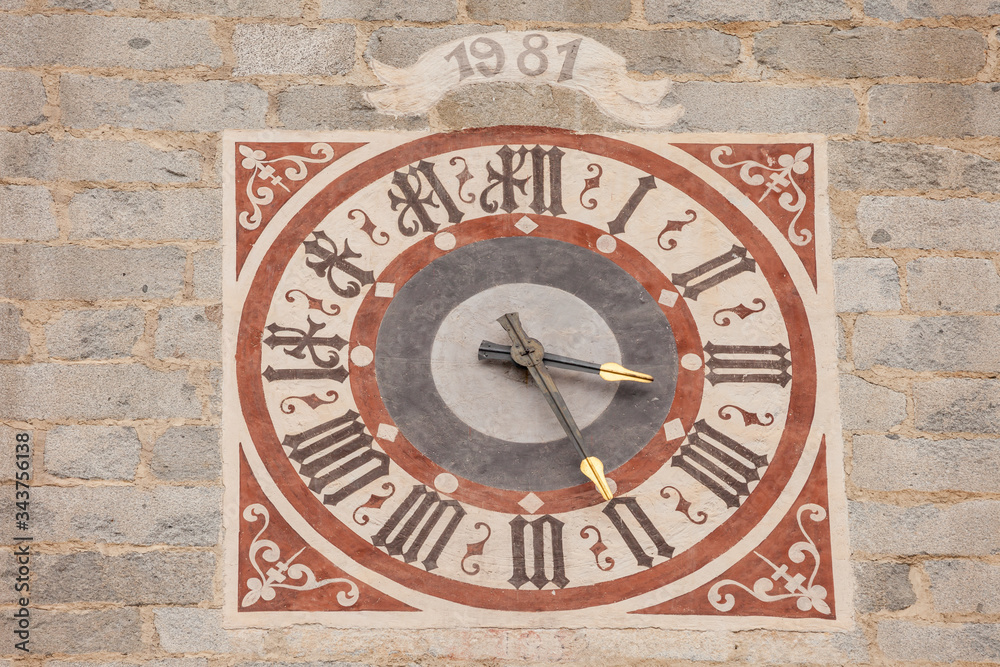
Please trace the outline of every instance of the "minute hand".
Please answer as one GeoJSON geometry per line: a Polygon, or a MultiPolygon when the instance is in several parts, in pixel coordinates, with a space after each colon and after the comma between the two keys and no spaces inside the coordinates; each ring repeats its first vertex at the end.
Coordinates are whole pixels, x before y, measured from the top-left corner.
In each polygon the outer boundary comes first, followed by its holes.
{"type": "Polygon", "coordinates": [[[592,479],[605,500],[611,500],[613,495],[603,473],[603,464],[595,457],[588,457],[583,445],[583,437],[555,383],[543,362],[544,350],[539,342],[528,337],[521,326],[518,313],[509,313],[498,318],[498,322],[503,326],[512,340],[511,357],[515,362],[527,368],[531,376],[542,392],[565,432],[577,450],[582,460],[580,470],[592,479]]]}

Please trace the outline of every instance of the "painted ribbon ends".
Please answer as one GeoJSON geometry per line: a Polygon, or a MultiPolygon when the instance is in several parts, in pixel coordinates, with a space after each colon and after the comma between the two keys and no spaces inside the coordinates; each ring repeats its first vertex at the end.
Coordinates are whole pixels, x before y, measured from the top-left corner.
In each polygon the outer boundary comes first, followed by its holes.
{"type": "Polygon", "coordinates": [[[398,68],[373,60],[370,66],[385,88],[366,93],[367,99],[378,111],[396,116],[419,115],[425,113],[450,90],[470,84],[498,81],[558,85],[580,91],[591,97],[604,113],[626,124],[647,129],[667,127],[678,121],[684,111],[682,105],[660,106],[661,102],[672,86],[671,80],[637,81],[628,76],[624,57],[595,40],[568,32],[503,32],[469,36],[443,44],[424,52],[413,66],[406,68],[398,68]]]}

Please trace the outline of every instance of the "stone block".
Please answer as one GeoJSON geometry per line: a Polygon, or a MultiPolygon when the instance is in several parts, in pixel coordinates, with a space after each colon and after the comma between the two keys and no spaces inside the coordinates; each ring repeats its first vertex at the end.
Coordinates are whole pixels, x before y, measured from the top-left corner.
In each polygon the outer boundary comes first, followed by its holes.
{"type": "Polygon", "coordinates": [[[195,487],[165,486],[146,490],[128,486],[106,486],[102,487],[40,487],[31,495],[37,514],[33,519],[36,532],[51,541],[83,540],[108,543],[150,545],[157,544],[192,546],[213,546],[218,542],[221,523],[221,489],[214,487],[195,487]]]}
{"type": "Polygon", "coordinates": [[[744,653],[746,663],[754,665],[765,664],[789,664],[789,656],[794,656],[794,661],[799,664],[839,665],[868,663],[867,642],[860,631],[849,633],[821,633],[755,631],[738,633],[736,640],[744,653]]]}
{"type": "Polygon", "coordinates": [[[396,67],[407,67],[415,63],[419,56],[432,47],[463,37],[505,30],[502,26],[490,26],[465,24],[433,28],[411,27],[382,27],[374,31],[369,40],[363,56],[366,62],[374,60],[396,67]]]}
{"type": "Polygon", "coordinates": [[[955,432],[1000,433],[1000,380],[990,379],[953,378],[914,383],[913,390],[915,406],[915,424],[918,429],[931,432],[955,432]]]}
{"type": "Polygon", "coordinates": [[[1000,251],[1000,202],[990,202],[972,198],[933,200],[916,197],[895,197],[867,196],[860,199],[857,212],[857,225],[868,247],[937,249],[942,250],[965,250],[995,252],[1000,251]]]}
{"type": "Polygon", "coordinates": [[[1000,367],[1000,317],[951,316],[947,317],[880,317],[861,315],[854,326],[853,348],[855,365],[862,370],[878,365],[921,371],[970,371],[993,372],[1000,367]]]}
{"type": "Polygon", "coordinates": [[[834,78],[907,76],[940,79],[962,79],[974,76],[985,64],[987,46],[985,38],[978,31],[947,28],[919,28],[900,30],[882,26],[858,27],[844,30],[818,25],[784,25],[760,31],[755,37],[754,52],[758,62],[776,70],[834,78]]]}
{"type": "Polygon", "coordinates": [[[160,150],[136,141],[93,140],[68,137],[57,142],[47,135],[0,132],[0,178],[30,178],[43,180],[100,181],[171,183],[198,181],[201,176],[201,155],[194,150],[160,150]]]}
{"type": "Polygon", "coordinates": [[[855,552],[875,554],[910,555],[991,555],[1000,552],[1000,500],[973,500],[942,506],[928,504],[909,507],[903,507],[874,502],[849,502],[849,515],[851,546],[855,552]]]}
{"type": "Polygon", "coordinates": [[[84,300],[138,298],[169,298],[178,294],[183,284],[183,273],[186,260],[184,252],[178,248],[161,246],[153,248],[101,249],[76,246],[45,246],[34,244],[0,246],[0,266],[6,267],[0,274],[0,296],[17,299],[79,299],[84,300]]]}
{"type": "Polygon", "coordinates": [[[599,41],[625,57],[628,69],[645,74],[654,74],[662,72],[669,74],[696,73],[709,75],[730,72],[739,62],[740,42],[737,37],[712,30],[687,29],[683,30],[615,30],[582,28],[574,31],[599,41]]]}
{"type": "Polygon", "coordinates": [[[469,85],[452,91],[439,102],[434,110],[439,122],[449,129],[490,126],[503,119],[504,124],[523,125],[538,125],[588,131],[623,131],[629,128],[605,115],[587,95],[564,87],[501,82],[469,85]]]}
{"type": "Polygon", "coordinates": [[[417,3],[404,0],[320,0],[320,18],[335,19],[351,18],[366,21],[403,21],[426,22],[446,22],[457,18],[457,0],[427,0],[417,3]]]}
{"type": "Polygon", "coordinates": [[[150,468],[154,475],[162,479],[177,481],[196,480],[216,480],[220,475],[221,466],[220,451],[220,433],[218,428],[204,426],[180,426],[171,428],[156,439],[150,468]]]}
{"type": "Polygon", "coordinates": [[[835,307],[837,312],[861,312],[899,310],[901,306],[898,267],[892,259],[884,258],[847,258],[834,260],[833,265],[836,296],[835,307]]]}
{"type": "Polygon", "coordinates": [[[190,14],[211,15],[235,17],[298,17],[302,15],[302,0],[154,0],[154,6],[162,11],[190,14]]]}
{"type": "Polygon", "coordinates": [[[0,359],[17,359],[29,351],[30,339],[29,334],[22,328],[20,320],[21,316],[20,309],[12,304],[6,303],[0,303],[0,359]]]}
{"type": "Polygon", "coordinates": [[[973,561],[952,559],[926,562],[924,567],[930,579],[930,588],[935,610],[941,613],[962,613],[995,614],[1000,613],[1000,565],[973,561]]]}
{"type": "Polygon", "coordinates": [[[933,624],[897,619],[879,621],[877,628],[877,642],[883,653],[891,661],[925,661],[943,663],[965,662],[990,663],[1000,662],[1000,624],[933,624]]]}
{"type": "Polygon", "coordinates": [[[143,334],[145,326],[145,312],[136,308],[121,309],[64,311],[58,320],[51,320],[45,325],[46,343],[50,356],[68,359],[102,359],[119,358],[131,356],[133,347],[143,334]]]}
{"type": "Polygon", "coordinates": [[[216,306],[180,306],[161,309],[156,335],[155,356],[162,358],[178,358],[218,360],[221,356],[221,310],[216,306]]]}
{"type": "Polygon", "coordinates": [[[857,376],[842,374],[840,378],[840,392],[843,428],[849,430],[887,430],[902,423],[906,418],[906,397],[903,393],[878,385],[870,383],[857,376]]]}
{"type": "Polygon", "coordinates": [[[1000,192],[1000,162],[986,159],[976,155],[942,147],[908,143],[876,143],[859,141],[843,142],[838,141],[829,143],[829,165],[831,185],[839,189],[848,190],[959,189],[967,187],[980,192],[1000,192]]]}
{"type": "Polygon", "coordinates": [[[313,85],[309,84],[290,87],[278,95],[278,115],[285,128],[307,130],[346,129],[422,129],[428,126],[425,118],[397,118],[379,113],[362,95],[367,89],[351,85],[337,86],[313,85]]]}
{"type": "Polygon", "coordinates": [[[855,584],[855,610],[861,613],[869,613],[883,611],[899,611],[907,608],[916,602],[916,596],[909,579],[910,566],[902,563],[878,562],[863,562],[852,562],[855,584]]]}
{"type": "Polygon", "coordinates": [[[42,83],[41,77],[25,72],[5,71],[0,73],[0,88],[6,92],[0,98],[0,126],[12,127],[36,125],[45,121],[43,108],[46,103],[46,92],[42,83]]]}
{"type": "Polygon", "coordinates": [[[12,10],[19,9],[23,8],[26,4],[26,0],[0,0],[0,9],[5,10],[12,10]]]}
{"type": "Polygon", "coordinates": [[[948,84],[926,83],[922,84],[884,84],[871,87],[869,94],[869,110],[872,136],[926,136],[943,137],[1000,136],[1000,97],[997,93],[999,83],[948,84]]]}
{"type": "Polygon", "coordinates": [[[213,68],[222,65],[221,49],[212,39],[213,23],[201,20],[149,20],[141,18],[97,16],[75,14],[35,15],[26,16],[14,15],[0,15],[0,33],[8,36],[0,45],[0,65],[11,67],[26,67],[44,65],[57,65],[71,67],[121,67],[145,70],[158,70],[202,65],[213,68]]]}
{"type": "Polygon", "coordinates": [[[998,489],[996,478],[984,472],[1000,469],[1000,440],[993,439],[959,440],[942,440],[914,439],[868,435],[853,438],[853,467],[852,479],[854,484],[862,488],[884,491],[912,490],[933,492],[954,490],[972,492],[992,493],[998,489]]]}
{"type": "Polygon", "coordinates": [[[35,561],[35,583],[32,588],[33,600],[39,604],[49,604],[83,602],[114,602],[132,605],[165,604],[195,604],[213,599],[213,577],[215,570],[215,555],[207,552],[181,553],[155,551],[112,556],[91,552],[78,552],[67,554],[40,554],[35,561]]]}
{"type": "Polygon", "coordinates": [[[188,383],[185,371],[156,371],[139,364],[83,364],[67,365],[50,363],[27,365],[0,365],[0,412],[8,419],[86,419],[201,418],[202,409],[194,387],[188,383]]]}
{"type": "Polygon", "coordinates": [[[26,186],[8,185],[0,187],[0,238],[23,240],[49,240],[58,237],[59,231],[52,209],[53,200],[48,189],[40,186],[26,186]]]}
{"type": "Polygon", "coordinates": [[[1000,13],[995,0],[962,0],[958,3],[953,0],[864,0],[864,11],[866,15],[891,21],[899,21],[910,18],[924,18],[948,16],[987,16],[1000,13]]]}
{"type": "Polygon", "coordinates": [[[223,630],[221,610],[201,608],[159,608],[154,610],[154,624],[159,637],[160,646],[169,653],[193,653],[197,652],[228,653],[240,655],[258,655],[265,653],[264,642],[267,631],[255,629],[223,630]]]}
{"type": "Polygon", "coordinates": [[[720,21],[727,22],[750,21],[803,21],[833,19],[851,19],[851,12],[846,0],[749,0],[742,2],[731,2],[727,0],[644,0],[646,20],[654,23],[692,21],[720,21]]]}
{"type": "Polygon", "coordinates": [[[220,190],[199,188],[182,190],[120,191],[93,189],[74,195],[69,204],[70,237],[81,239],[103,238],[107,239],[184,240],[213,240],[221,238],[222,203],[220,190]]]}
{"type": "Polygon", "coordinates": [[[48,473],[60,477],[88,479],[133,480],[140,458],[141,444],[134,428],[130,427],[84,425],[86,426],[57,426],[47,433],[44,452],[45,468],[48,473]]]}
{"type": "Polygon", "coordinates": [[[988,259],[928,257],[911,261],[907,266],[907,293],[910,309],[918,311],[933,311],[1000,312],[1000,276],[995,265],[988,259]]]}
{"type": "Polygon", "coordinates": [[[105,11],[109,12],[125,10],[136,10],[140,9],[139,0],[47,0],[47,6],[88,11],[105,11]]]}
{"type": "Polygon", "coordinates": [[[828,134],[854,134],[857,129],[859,112],[854,94],[849,88],[840,86],[795,88],[757,83],[730,83],[694,81],[676,84],[664,103],[681,103],[686,112],[672,129],[676,131],[739,132],[814,132],[828,134]]]}
{"type": "Polygon", "coordinates": [[[205,299],[222,300],[222,254],[220,249],[209,249],[196,252],[193,256],[193,265],[194,271],[193,276],[194,298],[199,299],[205,299]]]}
{"type": "Polygon", "coordinates": [[[622,21],[628,18],[631,8],[629,0],[604,0],[600,2],[592,2],[588,0],[563,0],[559,2],[552,2],[548,0],[467,0],[466,6],[469,16],[475,21],[516,21],[520,20],[533,21],[557,21],[577,23],[612,23],[622,21]]]}
{"type": "Polygon", "coordinates": [[[189,83],[143,82],[127,79],[65,74],[60,79],[62,122],[69,127],[90,128],[106,125],[150,130],[219,131],[228,128],[264,128],[268,101],[267,93],[256,86],[248,83],[225,81],[200,81],[189,83]]]}
{"type": "Polygon", "coordinates": [[[333,75],[347,73],[353,68],[355,48],[355,28],[346,24],[326,25],[320,28],[311,28],[304,26],[274,25],[257,23],[237,25],[233,35],[233,48],[236,58],[236,64],[233,71],[234,76],[265,74],[333,75]]]}
{"type": "MultiPolygon", "coordinates": [[[[36,656],[55,654],[118,653],[124,654],[142,651],[141,624],[138,608],[125,608],[79,611],[58,611],[31,609],[31,636],[30,641],[31,655],[36,656]]],[[[0,616],[0,632],[7,637],[13,637],[13,619],[10,613],[0,616]]]]}

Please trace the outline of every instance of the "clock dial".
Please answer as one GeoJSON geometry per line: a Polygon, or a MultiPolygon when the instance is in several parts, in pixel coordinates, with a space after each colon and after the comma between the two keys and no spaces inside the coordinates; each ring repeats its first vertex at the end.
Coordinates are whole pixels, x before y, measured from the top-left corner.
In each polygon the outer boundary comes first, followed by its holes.
{"type": "Polygon", "coordinates": [[[757,544],[745,536],[788,511],[823,432],[815,427],[816,361],[802,289],[809,286],[801,266],[788,269],[789,248],[775,245],[776,229],[763,228],[689,170],[693,161],[665,145],[660,155],[622,141],[519,128],[421,139],[377,153],[355,167],[332,171],[328,184],[300,206],[264,249],[252,254],[238,333],[236,374],[249,443],[297,524],[308,527],[312,546],[350,573],[418,608],[469,614],[472,624],[511,623],[488,614],[560,612],[559,623],[586,609],[607,608],[620,615],[694,590],[757,544]],[[478,358],[481,341],[512,345],[498,318],[512,311],[548,354],[616,364],[653,376],[654,383],[608,382],[596,374],[549,368],[589,454],[602,462],[614,498],[607,502],[581,471],[581,456],[524,366],[478,358]]]}

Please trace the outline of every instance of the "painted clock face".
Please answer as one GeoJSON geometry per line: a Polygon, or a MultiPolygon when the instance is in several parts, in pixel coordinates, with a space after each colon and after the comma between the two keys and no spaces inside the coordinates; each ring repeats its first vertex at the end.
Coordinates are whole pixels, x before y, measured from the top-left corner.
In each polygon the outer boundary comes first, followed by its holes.
{"type": "MultiPolygon", "coordinates": [[[[231,379],[238,399],[227,404],[244,462],[276,514],[344,581],[399,602],[377,621],[403,625],[595,625],[661,624],[649,610],[689,595],[747,556],[789,511],[805,486],[830,428],[817,414],[821,364],[817,362],[815,265],[800,250],[817,231],[803,227],[780,228],[706,162],[738,172],[743,166],[731,145],[676,145],[662,139],[597,137],[533,128],[493,128],[448,136],[351,135],[351,141],[304,142],[308,158],[294,169],[330,161],[265,227],[245,217],[255,242],[236,250],[238,308],[227,311],[233,337],[231,379]],[[512,343],[496,319],[516,311],[526,331],[551,353],[597,363],[614,362],[655,377],[653,383],[607,382],[597,375],[553,368],[552,376],[592,455],[602,460],[615,497],[607,502],[580,470],[580,457],[526,369],[511,362],[479,359],[480,343],[512,343]]],[[[787,185],[812,165],[801,146],[772,148],[772,189],[787,185]]],[[[331,587],[328,623],[361,626],[375,621],[334,601],[331,587]]],[[[241,154],[274,181],[277,166],[249,148],[241,154]]]]}

